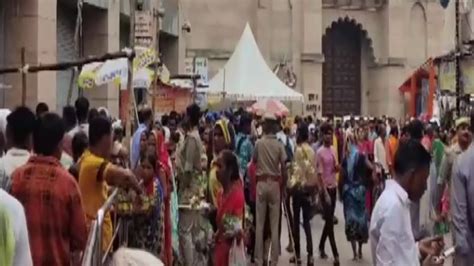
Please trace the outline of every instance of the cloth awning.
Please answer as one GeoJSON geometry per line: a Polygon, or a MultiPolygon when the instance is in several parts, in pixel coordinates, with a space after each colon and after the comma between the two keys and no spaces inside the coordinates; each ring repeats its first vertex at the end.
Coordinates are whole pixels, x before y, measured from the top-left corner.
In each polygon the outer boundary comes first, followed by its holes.
{"type": "Polygon", "coordinates": [[[408,114],[412,117],[416,116],[416,96],[421,87],[421,79],[427,79],[429,83],[429,89],[426,110],[424,110],[428,115],[429,118],[431,118],[433,111],[433,102],[435,94],[437,84],[436,82],[437,76],[435,72],[434,59],[430,58],[417,69],[401,84],[399,88],[400,92],[404,93],[408,93],[410,96],[410,100],[408,114]]]}
{"type": "Polygon", "coordinates": [[[272,71],[268,66],[260,52],[248,22],[243,33],[232,55],[226,64],[209,82],[208,94],[215,95],[219,95],[231,100],[240,101],[249,101],[267,99],[275,99],[283,101],[303,101],[303,95],[284,84],[272,71]]]}
{"type": "MultiPolygon", "coordinates": [[[[90,88],[114,82],[121,86],[122,89],[126,89],[128,78],[129,67],[127,58],[117,58],[119,59],[108,60],[104,62],[94,62],[83,66],[78,77],[78,86],[84,88],[90,88]]],[[[149,89],[154,79],[155,70],[152,65],[157,59],[156,50],[147,48],[135,47],[136,56],[133,61],[133,73],[132,88],[144,88],[149,89]]],[[[168,84],[170,81],[170,74],[167,66],[163,64],[158,69],[157,75],[161,82],[168,84]]]]}

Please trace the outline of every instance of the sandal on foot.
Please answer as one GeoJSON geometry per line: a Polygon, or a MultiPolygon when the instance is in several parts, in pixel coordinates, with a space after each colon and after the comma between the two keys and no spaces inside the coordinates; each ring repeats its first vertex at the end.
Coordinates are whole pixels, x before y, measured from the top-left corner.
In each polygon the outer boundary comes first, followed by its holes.
{"type": "Polygon", "coordinates": [[[293,257],[290,258],[289,262],[292,264],[301,265],[302,263],[301,259],[299,258],[297,258],[293,256],[293,257]]]}

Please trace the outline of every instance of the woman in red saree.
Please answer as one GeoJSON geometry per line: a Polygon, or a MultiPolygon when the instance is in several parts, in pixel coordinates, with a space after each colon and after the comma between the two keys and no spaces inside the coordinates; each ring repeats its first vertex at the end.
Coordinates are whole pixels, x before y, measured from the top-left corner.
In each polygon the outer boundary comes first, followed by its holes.
{"type": "Polygon", "coordinates": [[[165,144],[164,135],[161,130],[152,130],[155,137],[156,145],[156,151],[157,161],[159,168],[159,174],[160,180],[162,184],[164,193],[164,240],[162,253],[161,258],[165,265],[172,265],[173,261],[172,238],[171,213],[170,201],[170,197],[172,190],[171,169],[169,163],[169,155],[165,144]]]}
{"type": "Polygon", "coordinates": [[[230,251],[234,241],[238,241],[237,245],[243,245],[243,226],[245,206],[245,201],[243,184],[239,174],[239,170],[237,158],[230,150],[223,150],[220,154],[216,162],[217,168],[217,178],[222,185],[223,191],[219,204],[216,219],[217,223],[216,242],[214,252],[214,265],[219,266],[225,266],[229,265],[229,259],[230,251]]]}

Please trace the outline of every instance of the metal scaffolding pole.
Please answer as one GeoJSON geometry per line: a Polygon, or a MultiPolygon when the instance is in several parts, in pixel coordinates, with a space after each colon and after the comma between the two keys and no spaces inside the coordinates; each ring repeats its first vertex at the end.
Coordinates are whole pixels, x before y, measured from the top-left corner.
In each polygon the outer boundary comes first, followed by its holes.
{"type": "MultiPolygon", "coordinates": [[[[129,60],[128,64],[129,64],[128,80],[127,85],[128,103],[120,103],[129,105],[128,112],[129,112],[126,116],[126,122],[125,120],[126,130],[126,140],[130,140],[132,133],[132,119],[135,114],[138,124],[138,116],[134,90],[133,90],[132,86],[133,76],[133,61],[129,60]]],[[[130,27],[129,44],[133,51],[135,44],[134,46],[135,40],[135,20],[136,0],[129,0],[130,6],[130,27]]]]}
{"type": "Polygon", "coordinates": [[[460,0],[456,0],[455,5],[455,20],[456,18],[455,25],[455,66],[456,74],[455,72],[456,92],[456,111],[458,118],[461,114],[460,106],[461,104],[461,98],[463,94],[463,91],[461,82],[461,78],[460,59],[462,55],[460,32],[460,14],[459,10],[460,6],[460,0]]]}

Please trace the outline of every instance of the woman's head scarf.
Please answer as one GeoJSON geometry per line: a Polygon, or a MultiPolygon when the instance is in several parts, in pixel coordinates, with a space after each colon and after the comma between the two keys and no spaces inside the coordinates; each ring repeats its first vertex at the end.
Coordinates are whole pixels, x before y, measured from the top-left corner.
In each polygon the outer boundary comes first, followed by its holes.
{"type": "Polygon", "coordinates": [[[107,108],[103,107],[100,107],[96,110],[100,113],[99,114],[103,115],[107,118],[110,119],[110,114],[107,108]]]}
{"type": "Polygon", "coordinates": [[[234,141],[235,133],[234,129],[232,125],[229,121],[228,119],[221,119],[217,121],[215,125],[215,128],[219,127],[222,132],[223,136],[225,140],[226,146],[227,144],[228,149],[233,150],[234,146],[234,141]]]}
{"type": "Polygon", "coordinates": [[[122,129],[123,131],[123,125],[121,120],[117,120],[113,122],[112,125],[112,129],[115,130],[122,129]]]}
{"type": "Polygon", "coordinates": [[[216,121],[220,119],[220,115],[218,113],[214,112],[208,112],[205,117],[205,120],[209,123],[213,124],[216,121]]]}
{"type": "Polygon", "coordinates": [[[140,145],[142,134],[147,130],[146,126],[142,125],[138,127],[138,128],[133,135],[130,155],[131,165],[131,169],[135,169],[137,166],[140,159],[140,145]]]}
{"type": "Polygon", "coordinates": [[[165,174],[165,175],[169,176],[171,172],[170,166],[169,165],[169,156],[168,151],[166,147],[164,136],[161,130],[153,130],[153,133],[155,137],[156,141],[156,150],[157,164],[158,162],[160,168],[164,170],[165,174]]]}
{"type": "Polygon", "coordinates": [[[358,147],[357,149],[356,135],[353,133],[348,133],[346,137],[346,148],[347,164],[347,168],[349,177],[352,177],[355,165],[357,161],[358,147]]]}

